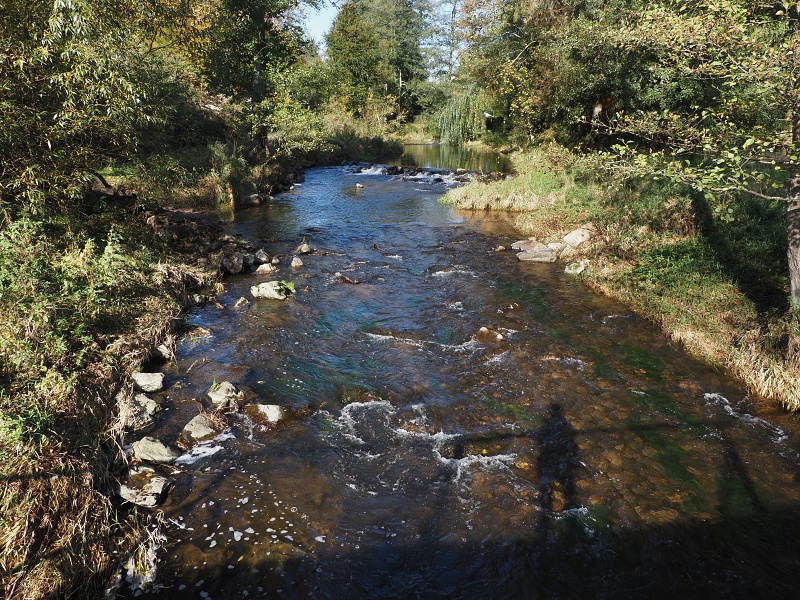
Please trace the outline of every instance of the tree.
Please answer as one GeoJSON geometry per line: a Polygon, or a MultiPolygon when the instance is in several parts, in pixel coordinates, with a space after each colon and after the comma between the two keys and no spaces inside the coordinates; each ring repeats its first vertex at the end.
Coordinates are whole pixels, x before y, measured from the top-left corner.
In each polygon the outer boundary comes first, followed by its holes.
{"type": "Polygon", "coordinates": [[[635,21],[609,35],[609,42],[622,50],[652,55],[655,83],[667,89],[698,89],[704,94],[693,94],[683,102],[670,101],[661,91],[661,106],[637,107],[618,123],[617,133],[626,135],[630,141],[617,146],[617,158],[610,167],[638,174],[655,174],[688,184],[712,199],[724,194],[741,192],[787,203],[787,251],[791,307],[800,308],[800,84],[800,41],[797,29],[800,15],[796,4],[774,12],[774,8],[747,1],[721,0],[710,5],[697,2],[656,4],[641,13],[635,21]]]}
{"type": "MultiPolygon", "coordinates": [[[[301,0],[217,0],[208,17],[209,22],[203,38],[199,42],[198,60],[213,89],[231,95],[251,98],[256,104],[268,96],[270,85],[270,74],[286,68],[293,63],[302,55],[306,43],[301,29],[295,21],[293,15],[301,0]]],[[[313,5],[313,1],[306,2],[313,5]]]]}
{"type": "Polygon", "coordinates": [[[328,59],[341,78],[349,109],[357,111],[368,95],[398,98],[397,112],[416,113],[419,109],[414,84],[428,78],[421,47],[426,34],[426,22],[429,9],[426,0],[350,0],[343,5],[328,36],[328,59]]]}
{"type": "Polygon", "coordinates": [[[130,0],[29,0],[9,0],[0,5],[0,152],[4,164],[0,174],[0,196],[7,219],[22,211],[41,211],[57,200],[66,204],[93,170],[110,159],[126,160],[135,155],[144,131],[154,123],[164,123],[173,108],[163,100],[162,93],[182,80],[182,75],[163,56],[171,27],[177,30],[187,15],[185,2],[137,2],[130,0]]]}
{"type": "Polygon", "coordinates": [[[364,17],[364,9],[358,2],[350,1],[344,4],[339,12],[327,37],[327,49],[328,59],[344,99],[345,107],[356,113],[365,106],[369,95],[377,92],[381,81],[379,70],[381,57],[378,48],[376,36],[364,17]]]}

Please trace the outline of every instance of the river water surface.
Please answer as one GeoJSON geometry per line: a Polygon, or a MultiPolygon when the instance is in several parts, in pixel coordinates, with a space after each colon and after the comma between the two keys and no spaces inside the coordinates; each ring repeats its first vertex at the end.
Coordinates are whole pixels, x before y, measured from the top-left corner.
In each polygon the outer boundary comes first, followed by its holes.
{"type": "Polygon", "coordinates": [[[152,434],[172,441],[199,409],[214,382],[231,381],[256,402],[285,406],[290,418],[274,427],[243,414],[229,416],[226,432],[201,447],[205,457],[180,461],[175,486],[164,508],[171,544],[160,554],[159,583],[169,598],[468,598],[789,597],[798,575],[800,475],[796,419],[765,407],[718,373],[684,355],[623,306],[591,293],[559,264],[528,264],[492,248],[516,239],[500,216],[459,212],[437,202],[448,182],[404,179],[339,167],[309,170],[305,182],[268,205],[237,214],[228,227],[282,256],[278,278],[294,282],[298,294],[287,302],[252,299],[248,289],[268,276],[247,275],[226,280],[219,307],[210,304],[190,312],[191,333],[179,344],[176,360],[167,365],[166,411],[152,434]],[[315,250],[297,270],[288,266],[292,251],[305,237],[315,250]],[[240,296],[251,302],[235,308],[240,296]]]}

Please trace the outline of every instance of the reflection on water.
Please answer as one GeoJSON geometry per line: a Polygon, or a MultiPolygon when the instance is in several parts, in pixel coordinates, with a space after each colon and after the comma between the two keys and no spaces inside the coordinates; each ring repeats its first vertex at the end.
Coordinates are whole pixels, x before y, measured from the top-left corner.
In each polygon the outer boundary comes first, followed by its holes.
{"type": "Polygon", "coordinates": [[[169,368],[163,415],[152,434],[171,442],[194,415],[214,382],[233,381],[252,402],[281,405],[290,415],[284,423],[269,427],[245,414],[229,415],[226,433],[171,473],[177,483],[164,508],[173,544],[162,554],[160,581],[175,598],[393,598],[716,597],[789,596],[800,564],[800,495],[796,419],[759,408],[740,387],[686,357],[626,308],[590,293],[558,265],[521,264],[510,254],[490,251],[514,239],[506,224],[486,213],[475,219],[436,202],[445,184],[404,181],[336,168],[310,171],[304,184],[267,206],[241,213],[230,228],[262,242],[269,253],[282,255],[278,279],[293,280],[299,293],[290,302],[255,300],[236,306],[264,276],[249,275],[228,280],[220,304],[196,309],[188,318],[203,333],[184,340],[169,368]],[[291,252],[304,236],[316,250],[299,270],[288,268],[291,252]]]}
{"type": "Polygon", "coordinates": [[[511,168],[509,158],[497,152],[482,150],[469,147],[438,144],[404,144],[404,151],[400,158],[389,162],[389,164],[453,170],[458,169],[465,169],[469,171],[478,171],[486,173],[497,172],[509,172],[511,168]]]}

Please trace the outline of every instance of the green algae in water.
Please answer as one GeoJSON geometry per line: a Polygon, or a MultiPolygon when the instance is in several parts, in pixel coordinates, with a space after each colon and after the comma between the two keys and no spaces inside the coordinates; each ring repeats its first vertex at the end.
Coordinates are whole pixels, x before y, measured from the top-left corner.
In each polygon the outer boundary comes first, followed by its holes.
{"type": "Polygon", "coordinates": [[[588,346],[583,349],[589,358],[593,368],[593,373],[598,377],[608,379],[619,374],[615,371],[611,366],[603,354],[591,347],[588,346]]]}
{"type": "Polygon", "coordinates": [[[613,530],[611,512],[605,505],[599,504],[590,504],[587,508],[585,512],[580,513],[579,518],[586,529],[595,533],[608,533],[613,530]]]}
{"type": "Polygon", "coordinates": [[[706,497],[699,484],[684,465],[688,451],[659,432],[655,428],[650,422],[650,418],[645,416],[627,418],[626,426],[635,433],[649,446],[656,452],[655,460],[657,470],[669,479],[679,484],[689,495],[688,506],[697,510],[708,510],[708,505],[706,497]]]}
{"type": "Polygon", "coordinates": [[[635,391],[629,392],[629,397],[650,411],[660,414],[673,417],[683,428],[698,436],[704,436],[709,432],[702,419],[699,415],[681,410],[680,406],[674,398],[657,390],[649,389],[645,391],[635,391]]]}
{"type": "Polygon", "coordinates": [[[482,402],[487,411],[490,415],[507,417],[531,427],[537,426],[541,420],[539,416],[529,407],[522,406],[513,401],[498,399],[484,396],[482,402]]]}
{"type": "Polygon", "coordinates": [[[622,354],[624,363],[637,369],[643,372],[650,378],[659,381],[662,379],[662,374],[665,368],[665,362],[659,357],[645,349],[631,344],[617,344],[616,348],[622,354]]]}

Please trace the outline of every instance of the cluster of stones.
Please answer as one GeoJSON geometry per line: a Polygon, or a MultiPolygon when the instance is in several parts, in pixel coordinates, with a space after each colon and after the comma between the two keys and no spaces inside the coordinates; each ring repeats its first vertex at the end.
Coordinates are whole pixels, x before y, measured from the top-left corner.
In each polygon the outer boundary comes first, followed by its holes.
{"type": "MultiPolygon", "coordinates": [[[[291,296],[294,292],[293,288],[281,281],[268,281],[257,285],[251,286],[251,294],[254,298],[284,300],[291,296]]],[[[299,255],[307,255],[314,252],[310,245],[304,240],[295,250],[290,263],[290,269],[299,269],[305,265],[299,255]]],[[[241,305],[245,303],[246,299],[242,298],[236,303],[241,305]]],[[[266,273],[270,271],[262,271],[260,266],[256,273],[266,273]]]]}
{"type": "MultiPolygon", "coordinates": [[[[131,466],[124,481],[117,484],[116,493],[125,501],[144,507],[153,508],[163,503],[174,482],[173,478],[158,471],[165,465],[179,464],[184,453],[175,446],[151,436],[144,435],[125,448],[131,466]]],[[[245,405],[245,395],[232,382],[225,381],[213,385],[207,394],[209,409],[196,415],[182,429],[178,442],[183,447],[191,447],[213,438],[226,426],[222,415],[238,413],[245,405]]],[[[133,373],[132,380],[135,390],[134,395],[119,394],[117,400],[122,421],[127,432],[141,433],[153,425],[161,410],[161,403],[150,395],[164,391],[164,373],[133,373]]],[[[247,414],[258,424],[275,425],[289,417],[287,409],[277,405],[255,403],[248,406],[247,414]]]]}
{"type": "MultiPolygon", "coordinates": [[[[572,231],[563,237],[561,242],[553,242],[545,244],[533,238],[518,241],[512,244],[511,248],[518,252],[517,257],[520,261],[552,263],[559,259],[566,261],[575,256],[577,248],[597,235],[596,227],[592,224],[587,224],[572,231]]],[[[568,263],[565,271],[570,274],[579,274],[587,268],[589,261],[582,260],[568,263]]]]}
{"type": "Polygon", "coordinates": [[[147,224],[159,237],[177,251],[197,256],[196,263],[201,267],[214,270],[223,275],[234,275],[245,272],[270,273],[276,270],[275,265],[279,259],[270,257],[264,250],[251,243],[237,237],[225,234],[220,224],[180,213],[164,211],[150,213],[147,217],[147,224]]]}

